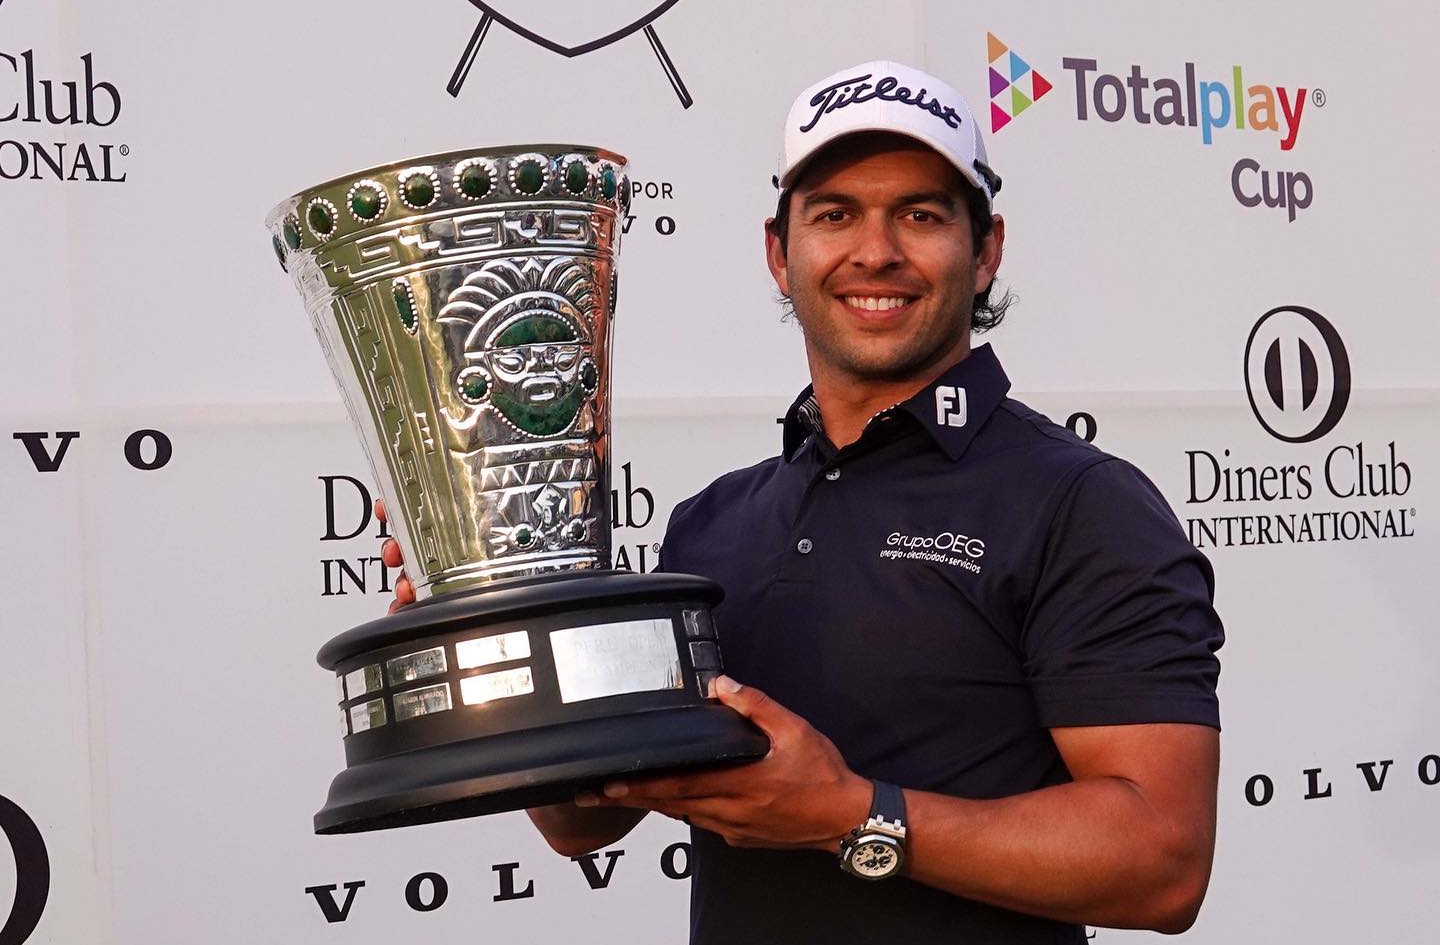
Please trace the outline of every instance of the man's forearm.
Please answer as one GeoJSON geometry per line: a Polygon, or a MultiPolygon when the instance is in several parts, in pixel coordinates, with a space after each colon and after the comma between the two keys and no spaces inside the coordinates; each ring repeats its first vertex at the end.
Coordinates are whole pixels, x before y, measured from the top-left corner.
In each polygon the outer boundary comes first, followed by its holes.
{"type": "Polygon", "coordinates": [[[905,790],[909,821],[906,875],[916,881],[959,895],[1008,909],[1074,923],[1178,932],[1192,924],[1209,878],[1214,825],[1196,830],[1195,825],[1166,824],[1135,785],[1119,777],[1098,777],[999,799],[978,801],[913,790],[905,790]]]}
{"type": "Polygon", "coordinates": [[[647,811],[627,808],[581,807],[569,802],[559,804],[526,809],[529,816],[554,851],[566,856],[579,856],[613,844],[629,833],[645,815],[647,811]]]}

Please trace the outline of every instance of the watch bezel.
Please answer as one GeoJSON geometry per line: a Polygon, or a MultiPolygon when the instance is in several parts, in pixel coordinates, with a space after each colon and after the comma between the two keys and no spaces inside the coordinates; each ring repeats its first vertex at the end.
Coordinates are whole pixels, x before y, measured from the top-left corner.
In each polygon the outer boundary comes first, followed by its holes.
{"type": "Polygon", "coordinates": [[[906,853],[905,848],[903,826],[897,831],[887,827],[877,826],[873,822],[852,830],[843,843],[842,866],[850,875],[869,880],[879,880],[889,878],[899,873],[904,865],[906,853]],[[854,864],[854,858],[861,848],[870,843],[879,843],[889,848],[895,858],[891,867],[881,874],[860,871],[854,864]]]}

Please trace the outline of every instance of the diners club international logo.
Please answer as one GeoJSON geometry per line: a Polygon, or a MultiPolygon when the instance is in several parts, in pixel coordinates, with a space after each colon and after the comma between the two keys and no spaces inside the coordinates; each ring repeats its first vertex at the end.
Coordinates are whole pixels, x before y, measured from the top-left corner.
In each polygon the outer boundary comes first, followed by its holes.
{"type": "Polygon", "coordinates": [[[630,38],[638,32],[643,34],[683,107],[688,109],[694,102],[656,31],[655,22],[679,0],[606,0],[582,6],[566,3],[533,3],[526,0],[468,0],[480,14],[479,20],[447,86],[452,97],[459,95],[488,31],[496,23],[553,53],[573,58],[630,38]]]}
{"type": "MultiPolygon", "coordinates": [[[[80,55],[29,45],[0,23],[0,188],[11,182],[66,182],[121,183],[127,180],[125,165],[131,149],[114,133],[124,108],[120,88],[107,78],[107,63],[89,51],[80,55]]],[[[0,17],[7,13],[0,0],[0,17]]]]}
{"type": "Polygon", "coordinates": [[[1371,442],[1349,436],[1326,442],[1340,426],[1350,400],[1352,378],[1348,351],[1335,325],[1317,310],[1301,305],[1285,305],[1268,310],[1256,320],[1245,341],[1242,368],[1250,408],[1259,427],[1283,445],[1274,455],[1246,456],[1224,444],[1185,451],[1188,491],[1185,506],[1195,512],[1184,520],[1190,540],[1199,548],[1366,541],[1414,537],[1417,510],[1401,499],[1410,492],[1416,475],[1398,440],[1371,442]]]}

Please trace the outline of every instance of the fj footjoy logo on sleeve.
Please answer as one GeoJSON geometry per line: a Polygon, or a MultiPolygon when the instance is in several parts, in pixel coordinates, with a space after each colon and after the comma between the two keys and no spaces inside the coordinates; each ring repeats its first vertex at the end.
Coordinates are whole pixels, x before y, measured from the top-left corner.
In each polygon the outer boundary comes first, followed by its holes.
{"type": "Polygon", "coordinates": [[[1245,354],[1245,383],[1251,406],[1258,421],[1270,435],[1287,442],[1306,443],[1323,437],[1339,423],[1349,402],[1351,378],[1348,354],[1336,329],[1320,313],[1297,305],[1271,309],[1256,323],[1247,342],[1245,354]]]}
{"type": "Polygon", "coordinates": [[[966,424],[968,417],[967,389],[941,385],[935,388],[936,412],[936,423],[941,426],[962,427],[966,424]]]}
{"type": "Polygon", "coordinates": [[[679,0],[604,0],[587,6],[579,17],[571,4],[538,4],[505,0],[468,0],[480,13],[480,18],[446,88],[452,96],[458,96],[490,27],[496,23],[539,46],[569,58],[574,58],[624,40],[637,32],[642,32],[683,107],[689,109],[693,100],[656,31],[654,22],[679,0]]]}

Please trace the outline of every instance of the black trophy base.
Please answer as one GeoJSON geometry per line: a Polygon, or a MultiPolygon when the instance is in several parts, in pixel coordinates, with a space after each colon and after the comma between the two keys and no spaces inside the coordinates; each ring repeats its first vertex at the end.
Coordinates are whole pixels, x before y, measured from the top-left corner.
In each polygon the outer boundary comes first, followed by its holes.
{"type": "Polygon", "coordinates": [[[326,804],[313,818],[319,834],[355,832],[429,823],[561,802],[614,778],[742,762],[765,756],[769,739],[743,717],[706,696],[708,684],[722,669],[710,608],[721,598],[717,584],[694,576],[612,571],[562,575],[489,587],[479,591],[433,599],[343,633],[320,650],[319,662],[343,679],[341,709],[347,768],[333,780],[326,804]]]}

